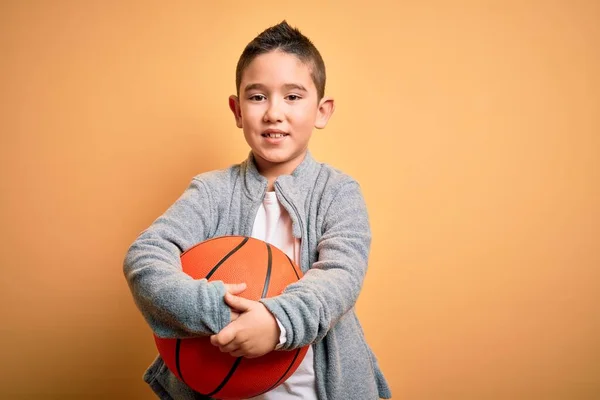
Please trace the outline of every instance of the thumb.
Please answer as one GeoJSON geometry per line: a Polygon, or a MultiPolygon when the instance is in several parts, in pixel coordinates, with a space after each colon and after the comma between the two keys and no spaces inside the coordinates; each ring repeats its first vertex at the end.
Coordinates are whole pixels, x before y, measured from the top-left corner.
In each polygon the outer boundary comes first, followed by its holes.
{"type": "Polygon", "coordinates": [[[240,311],[240,313],[244,312],[249,310],[253,304],[253,301],[234,295],[230,293],[225,293],[224,299],[227,305],[236,310],[240,311]]]}
{"type": "Polygon", "coordinates": [[[227,292],[236,295],[242,292],[247,288],[246,283],[235,283],[233,284],[224,284],[227,292]]]}

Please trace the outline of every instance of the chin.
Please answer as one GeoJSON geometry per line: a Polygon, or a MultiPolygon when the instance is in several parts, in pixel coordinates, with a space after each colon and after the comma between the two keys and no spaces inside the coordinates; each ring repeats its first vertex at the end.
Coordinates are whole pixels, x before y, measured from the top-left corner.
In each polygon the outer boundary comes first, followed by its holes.
{"type": "Polygon", "coordinates": [[[287,164],[291,163],[295,163],[298,159],[299,162],[305,156],[302,154],[274,154],[254,153],[260,158],[264,161],[274,166],[277,165],[281,166],[287,164]]]}
{"type": "Polygon", "coordinates": [[[259,157],[266,161],[273,163],[284,163],[289,161],[295,158],[294,155],[288,154],[284,154],[281,152],[255,152],[259,157]]]}
{"type": "Polygon", "coordinates": [[[271,164],[284,164],[292,161],[294,159],[291,157],[261,157],[263,160],[271,164]]]}

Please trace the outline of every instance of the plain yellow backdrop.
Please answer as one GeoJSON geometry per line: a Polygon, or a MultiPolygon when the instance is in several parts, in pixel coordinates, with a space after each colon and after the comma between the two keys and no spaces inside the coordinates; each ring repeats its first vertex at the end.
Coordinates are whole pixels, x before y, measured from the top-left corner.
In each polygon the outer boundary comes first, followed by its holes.
{"type": "Polygon", "coordinates": [[[361,184],[369,207],[374,235],[370,267],[357,308],[368,338],[398,400],[567,400],[600,399],[600,7],[597,1],[304,1],[223,2],[181,1],[4,1],[0,2],[0,266],[0,332],[1,336],[0,399],[152,399],[140,376],[156,354],[150,331],[135,307],[122,274],[121,263],[129,243],[179,196],[196,173],[237,164],[249,151],[227,107],[227,97],[235,91],[235,64],[245,45],[259,32],[285,18],[308,35],[322,52],[328,71],[327,93],[337,99],[337,109],[327,128],[314,134],[311,147],[314,156],[352,174],[361,184]]]}

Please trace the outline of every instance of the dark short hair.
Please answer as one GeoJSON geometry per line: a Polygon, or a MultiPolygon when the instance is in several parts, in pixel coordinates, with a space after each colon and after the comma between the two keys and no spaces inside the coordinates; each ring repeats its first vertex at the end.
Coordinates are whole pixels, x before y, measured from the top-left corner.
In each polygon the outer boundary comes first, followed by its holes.
{"type": "Polygon", "coordinates": [[[324,62],[319,52],[312,42],[296,28],[292,28],[285,20],[280,23],[265,30],[250,42],[245,48],[238,61],[236,69],[236,86],[237,94],[239,95],[242,76],[244,71],[257,56],[263,54],[273,51],[280,51],[286,53],[295,55],[302,62],[310,66],[312,80],[317,88],[318,100],[322,99],[325,92],[326,72],[324,62]]]}

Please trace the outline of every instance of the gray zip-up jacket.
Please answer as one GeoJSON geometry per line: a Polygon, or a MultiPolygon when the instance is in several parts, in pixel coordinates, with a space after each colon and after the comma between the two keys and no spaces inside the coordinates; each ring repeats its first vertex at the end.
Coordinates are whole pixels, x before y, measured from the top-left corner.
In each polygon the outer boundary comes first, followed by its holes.
{"type": "MultiPolygon", "coordinates": [[[[291,217],[294,237],[301,238],[301,268],[305,275],[301,280],[288,286],[282,295],[261,300],[285,328],[287,337],[281,351],[294,349],[312,344],[314,352],[314,366],[318,398],[325,400],[370,400],[392,396],[375,357],[366,342],[354,309],[367,268],[371,237],[366,207],[358,183],[348,176],[325,164],[317,163],[308,152],[305,158],[292,174],[278,177],[274,185],[276,196],[291,217]]],[[[223,300],[225,289],[223,282],[193,279],[181,271],[180,254],[194,245],[209,238],[225,235],[251,235],[254,220],[267,188],[267,179],[259,175],[251,153],[247,161],[224,170],[209,172],[196,176],[181,197],[147,229],[140,234],[128,251],[124,263],[124,272],[136,303],[154,332],[160,337],[183,338],[217,333],[230,322],[230,310],[223,300]]],[[[175,378],[159,355],[144,375],[144,379],[161,399],[206,399],[175,378]]]]}

